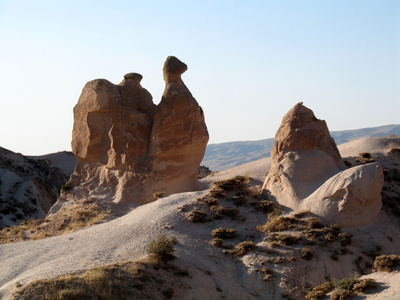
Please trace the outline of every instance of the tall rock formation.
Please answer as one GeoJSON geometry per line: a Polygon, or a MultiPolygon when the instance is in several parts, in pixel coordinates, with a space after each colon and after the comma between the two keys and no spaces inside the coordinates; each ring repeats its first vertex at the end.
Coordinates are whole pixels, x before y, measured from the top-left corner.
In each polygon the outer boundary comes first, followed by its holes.
{"type": "Polygon", "coordinates": [[[181,75],[188,67],[176,58],[171,56],[166,59],[163,70],[166,87],[161,101],[158,106],[153,103],[151,94],[139,84],[143,76],[136,73],[126,74],[122,83],[115,85],[104,79],[98,79],[87,83],[84,88],[77,104],[74,109],[74,124],[72,140],[72,149],[77,159],[77,165],[70,181],[71,191],[62,195],[69,200],[88,198],[110,200],[120,204],[141,204],[152,200],[155,192],[168,194],[199,189],[197,178],[198,167],[203,157],[208,140],[208,134],[202,110],[181,79],[181,75]]]}
{"type": "Polygon", "coordinates": [[[312,111],[301,103],[297,103],[284,117],[282,123],[276,134],[273,148],[271,153],[272,161],[271,167],[263,186],[263,193],[274,199],[281,204],[295,210],[309,210],[318,215],[326,221],[345,226],[353,226],[369,222],[379,214],[382,203],[380,194],[383,184],[383,171],[381,166],[375,163],[347,169],[331,136],[325,121],[317,119],[312,111]]]}
{"type": "Polygon", "coordinates": [[[208,140],[208,133],[205,124],[203,111],[181,79],[181,74],[187,70],[187,66],[175,57],[169,56],[165,62],[163,72],[164,78],[166,85],[161,101],[157,108],[152,129],[150,144],[150,157],[152,157],[152,167],[155,191],[167,191],[171,193],[182,191],[199,190],[198,177],[198,168],[203,158],[208,140]]]}

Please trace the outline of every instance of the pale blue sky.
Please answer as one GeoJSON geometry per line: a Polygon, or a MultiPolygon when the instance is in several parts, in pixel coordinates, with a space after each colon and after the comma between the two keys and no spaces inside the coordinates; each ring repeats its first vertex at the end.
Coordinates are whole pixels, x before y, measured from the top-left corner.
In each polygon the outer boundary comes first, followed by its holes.
{"type": "Polygon", "coordinates": [[[400,1],[337,0],[216,1],[36,1],[0,1],[0,146],[29,155],[42,154],[70,149],[73,115],[72,111],[86,82],[96,78],[106,78],[117,85],[126,73],[137,72],[143,75],[142,85],[153,95],[153,101],[158,104],[163,90],[162,65],[168,55],[176,56],[186,63],[189,69],[183,76],[184,81],[205,112],[211,143],[245,140],[257,140],[273,137],[285,113],[300,100],[312,109],[318,118],[326,120],[330,130],[344,130],[400,123],[400,1]]]}

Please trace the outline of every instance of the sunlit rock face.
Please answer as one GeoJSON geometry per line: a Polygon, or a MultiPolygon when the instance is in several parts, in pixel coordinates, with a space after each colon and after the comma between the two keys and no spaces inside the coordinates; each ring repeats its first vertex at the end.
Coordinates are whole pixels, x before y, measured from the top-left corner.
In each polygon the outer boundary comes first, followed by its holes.
{"type": "Polygon", "coordinates": [[[141,204],[152,200],[154,192],[168,194],[195,190],[199,189],[197,177],[198,167],[203,157],[208,140],[208,133],[202,110],[181,79],[181,74],[187,70],[187,65],[173,56],[167,58],[163,69],[166,86],[159,106],[153,103],[151,94],[140,85],[142,75],[135,73],[126,74],[121,84],[115,85],[104,79],[98,79],[88,82],[85,86],[74,110],[74,125],[72,139],[72,149],[77,159],[77,164],[70,183],[73,189],[63,196],[69,200],[85,198],[110,200],[120,204],[141,204]]]}
{"type": "Polygon", "coordinates": [[[301,103],[297,103],[284,117],[282,123],[276,134],[273,149],[271,153],[272,161],[271,167],[263,186],[263,193],[283,205],[295,210],[309,210],[328,222],[335,223],[342,226],[354,226],[368,223],[378,215],[382,206],[380,193],[383,185],[383,171],[381,166],[375,163],[347,169],[331,136],[325,121],[317,119],[312,111],[301,103]]]}

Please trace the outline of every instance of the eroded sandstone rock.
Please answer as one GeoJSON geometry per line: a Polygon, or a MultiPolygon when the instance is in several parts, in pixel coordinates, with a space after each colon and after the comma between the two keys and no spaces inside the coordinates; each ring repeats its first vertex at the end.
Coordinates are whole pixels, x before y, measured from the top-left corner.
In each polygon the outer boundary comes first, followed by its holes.
{"type": "Polygon", "coordinates": [[[168,194],[199,189],[197,178],[198,167],[204,155],[208,137],[203,111],[182,81],[181,75],[188,67],[173,56],[167,58],[164,67],[164,76],[166,87],[161,101],[158,106],[153,103],[151,94],[139,84],[143,76],[136,73],[125,74],[123,81],[117,85],[103,79],[94,80],[86,84],[74,110],[74,125],[72,141],[72,149],[77,158],[77,165],[71,179],[72,191],[64,195],[68,200],[84,197],[98,199],[110,199],[116,203],[124,204],[133,203],[144,203],[152,199],[154,193],[168,194]]]}
{"type": "Polygon", "coordinates": [[[382,205],[380,193],[383,185],[383,170],[377,163],[347,169],[331,136],[325,121],[317,119],[312,111],[298,102],[284,117],[282,123],[276,134],[273,149],[271,153],[272,161],[271,167],[263,186],[263,193],[274,199],[284,206],[297,210],[309,210],[318,215],[327,222],[336,223],[343,226],[353,226],[368,223],[379,214],[382,205]]]}
{"type": "Polygon", "coordinates": [[[150,144],[151,167],[155,181],[154,186],[155,191],[166,191],[169,193],[175,193],[181,191],[199,190],[198,177],[198,168],[204,155],[205,150],[208,140],[208,133],[205,124],[203,111],[191,94],[181,79],[181,74],[186,71],[187,66],[175,57],[168,57],[164,65],[163,71],[166,84],[165,90],[162,96],[162,100],[158,106],[154,119],[150,144]]]}

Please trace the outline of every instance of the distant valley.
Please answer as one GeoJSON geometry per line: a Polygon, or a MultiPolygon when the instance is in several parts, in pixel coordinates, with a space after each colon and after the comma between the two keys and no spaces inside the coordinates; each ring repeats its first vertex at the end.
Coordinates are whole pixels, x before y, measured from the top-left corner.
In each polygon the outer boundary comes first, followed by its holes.
{"type": "MultiPolygon", "coordinates": [[[[271,150],[273,146],[274,138],[270,138],[256,141],[242,141],[213,144],[208,144],[203,160],[201,164],[207,166],[213,171],[220,171],[262,158],[270,156],[271,150]]],[[[400,136],[400,124],[395,125],[388,125],[376,127],[352,130],[336,131],[330,131],[331,135],[335,140],[337,145],[345,143],[351,140],[367,137],[383,137],[391,135],[396,135],[400,136]]]]}

